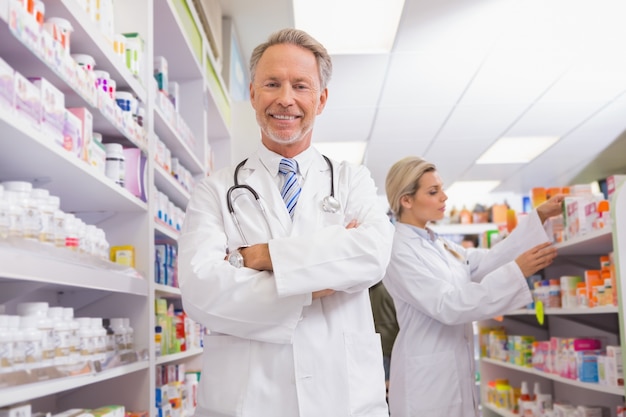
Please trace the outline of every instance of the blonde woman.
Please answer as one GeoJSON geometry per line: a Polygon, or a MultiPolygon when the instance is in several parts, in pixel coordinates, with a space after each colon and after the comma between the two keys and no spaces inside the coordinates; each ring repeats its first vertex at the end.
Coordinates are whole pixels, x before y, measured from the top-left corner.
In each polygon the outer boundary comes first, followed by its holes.
{"type": "Polygon", "coordinates": [[[391,259],[383,282],[394,300],[400,329],[393,348],[390,373],[389,400],[391,417],[478,417],[473,351],[472,322],[489,318],[526,305],[532,300],[525,278],[550,265],[556,255],[556,249],[551,245],[543,227],[544,220],[560,213],[562,196],[555,196],[527,216],[507,238],[490,249],[468,249],[440,237],[427,227],[429,223],[444,218],[447,197],[435,165],[418,157],[406,157],[393,165],[387,175],[386,190],[389,205],[396,219],[396,227],[391,259]]]}

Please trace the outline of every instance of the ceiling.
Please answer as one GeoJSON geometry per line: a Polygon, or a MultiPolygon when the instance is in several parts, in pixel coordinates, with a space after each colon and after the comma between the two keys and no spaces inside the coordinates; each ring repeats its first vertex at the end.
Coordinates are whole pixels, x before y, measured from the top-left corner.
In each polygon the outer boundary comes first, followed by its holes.
{"type": "MultiPolygon", "coordinates": [[[[367,145],[364,163],[371,171],[381,193],[387,171],[394,162],[407,155],[419,155],[435,163],[446,185],[461,180],[501,180],[494,193],[527,194],[532,187],[550,187],[597,180],[613,173],[626,173],[626,45],[626,1],[616,0],[406,0],[393,49],[389,54],[333,56],[334,72],[329,87],[329,100],[323,114],[317,118],[313,142],[340,141],[366,141],[367,145]],[[560,136],[557,143],[528,164],[475,165],[475,161],[494,141],[503,136],[538,136],[560,136]]],[[[244,58],[248,58],[253,48],[275,30],[294,25],[292,0],[220,0],[224,15],[232,18],[244,58]]]]}

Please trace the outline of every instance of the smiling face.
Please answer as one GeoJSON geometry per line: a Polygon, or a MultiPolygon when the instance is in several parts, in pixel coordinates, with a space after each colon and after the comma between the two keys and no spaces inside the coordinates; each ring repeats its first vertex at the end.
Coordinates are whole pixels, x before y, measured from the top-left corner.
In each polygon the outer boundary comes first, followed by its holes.
{"type": "Polygon", "coordinates": [[[410,224],[421,228],[425,228],[428,222],[440,220],[445,216],[445,202],[448,198],[443,189],[443,184],[439,175],[436,171],[430,171],[424,173],[419,180],[417,190],[414,194],[402,196],[400,202],[402,206],[402,210],[399,222],[410,224]]]}
{"type": "Polygon", "coordinates": [[[262,142],[268,149],[287,157],[293,157],[308,148],[310,144],[315,117],[323,111],[327,97],[327,89],[321,90],[318,67],[315,57],[310,50],[291,44],[278,44],[270,47],[264,52],[258,63],[254,77],[250,85],[250,99],[256,114],[256,118],[261,130],[262,142]]]}

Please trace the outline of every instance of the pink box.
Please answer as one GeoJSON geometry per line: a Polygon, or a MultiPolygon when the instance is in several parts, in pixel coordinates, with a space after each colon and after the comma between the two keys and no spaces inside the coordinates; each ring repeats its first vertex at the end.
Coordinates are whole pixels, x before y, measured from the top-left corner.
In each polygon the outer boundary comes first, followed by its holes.
{"type": "Polygon", "coordinates": [[[83,125],[81,119],[68,110],[65,110],[64,115],[64,126],[62,140],[58,143],[65,149],[75,155],[79,155],[83,140],[83,125]]]}
{"type": "Polygon", "coordinates": [[[146,166],[147,160],[142,151],[137,148],[125,148],[124,151],[125,176],[124,181],[124,187],[134,195],[142,200],[142,201],[147,202],[147,197],[146,166]]]}
{"type": "Polygon", "coordinates": [[[82,124],[82,141],[75,149],[76,155],[81,159],[87,162],[89,161],[89,157],[88,152],[90,145],[93,140],[93,114],[86,108],[80,107],[78,108],[69,108],[67,109],[81,120],[82,124]]]}

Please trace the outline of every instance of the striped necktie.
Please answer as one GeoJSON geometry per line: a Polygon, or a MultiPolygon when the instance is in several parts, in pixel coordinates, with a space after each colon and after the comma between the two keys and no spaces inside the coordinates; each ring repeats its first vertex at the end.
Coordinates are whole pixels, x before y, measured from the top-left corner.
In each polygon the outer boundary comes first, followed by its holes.
{"type": "Polygon", "coordinates": [[[301,188],[298,181],[297,172],[298,167],[296,159],[289,159],[283,158],[279,165],[279,173],[285,176],[285,179],[283,187],[281,191],[281,195],[285,203],[289,213],[292,218],[298,198],[301,192],[301,188]]]}

